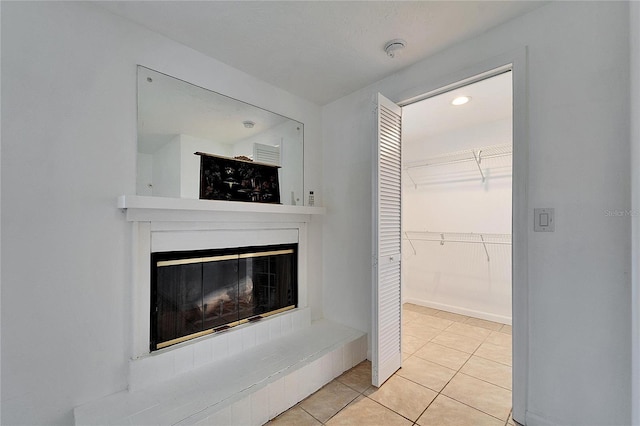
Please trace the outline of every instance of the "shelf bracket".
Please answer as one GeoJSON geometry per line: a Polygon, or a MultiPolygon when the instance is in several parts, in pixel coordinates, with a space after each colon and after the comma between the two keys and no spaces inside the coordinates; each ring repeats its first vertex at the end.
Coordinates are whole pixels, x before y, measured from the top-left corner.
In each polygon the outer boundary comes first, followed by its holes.
{"type": "Polygon", "coordinates": [[[486,245],[486,242],[485,242],[482,234],[480,234],[480,236],[485,252],[485,253],[487,257],[487,262],[490,262],[490,259],[486,245]]]}
{"type": "Polygon", "coordinates": [[[483,173],[482,169],[480,165],[481,159],[480,155],[481,157],[482,150],[479,150],[477,154],[476,154],[475,150],[472,150],[472,153],[477,166],[481,176],[483,184],[485,181],[485,177],[483,173]]]}
{"type": "Polygon", "coordinates": [[[408,168],[406,169],[406,173],[409,178],[413,184],[414,185],[414,189],[417,189],[418,186],[414,179],[412,177],[410,172],[408,168]]]}
{"type": "Polygon", "coordinates": [[[441,239],[440,244],[441,246],[444,245],[445,241],[445,238],[443,233],[439,234],[441,235],[441,239]]]}
{"type": "Polygon", "coordinates": [[[413,244],[410,237],[409,237],[407,232],[405,232],[405,236],[406,238],[409,242],[413,251],[414,255],[417,255],[417,253],[413,244]]]}

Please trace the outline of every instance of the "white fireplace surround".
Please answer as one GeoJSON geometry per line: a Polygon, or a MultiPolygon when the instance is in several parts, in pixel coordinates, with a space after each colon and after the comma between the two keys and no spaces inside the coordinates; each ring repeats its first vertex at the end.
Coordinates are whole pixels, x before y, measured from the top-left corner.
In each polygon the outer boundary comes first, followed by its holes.
{"type": "Polygon", "coordinates": [[[150,353],[149,345],[150,335],[150,252],[157,252],[228,248],[299,243],[299,262],[305,258],[301,242],[300,234],[306,234],[306,224],[279,224],[278,229],[271,229],[268,224],[244,224],[242,229],[228,224],[229,229],[220,229],[220,223],[151,222],[149,226],[138,224],[137,229],[138,238],[150,247],[149,254],[140,252],[139,279],[134,282],[136,298],[134,305],[134,350],[129,373],[129,389],[134,390],[181,374],[222,357],[236,354],[293,330],[294,323],[297,328],[310,325],[311,315],[307,303],[307,291],[306,280],[301,279],[306,270],[306,264],[298,268],[298,304],[297,309],[279,314],[265,320],[244,324],[225,331],[197,338],[150,353]]]}
{"type": "Polygon", "coordinates": [[[308,247],[307,227],[315,215],[324,214],[324,208],[131,196],[123,196],[118,199],[118,206],[132,225],[132,345],[127,389],[74,408],[74,418],[77,425],[95,424],[108,425],[134,424],[179,425],[201,424],[262,425],[366,358],[367,352],[367,333],[325,320],[311,321],[311,310],[308,305],[307,271],[308,247]],[[298,243],[298,308],[224,331],[197,338],[150,353],[150,260],[151,252],[268,245],[282,243],[298,243]]]}
{"type": "MultiPolygon", "coordinates": [[[[190,370],[214,359],[216,354],[227,352],[218,345],[229,346],[232,352],[237,349],[234,343],[253,338],[242,336],[255,333],[246,331],[265,327],[258,323],[251,323],[236,327],[223,333],[205,336],[150,353],[149,345],[150,331],[150,308],[151,252],[200,250],[298,243],[298,308],[275,316],[269,322],[274,331],[277,327],[273,324],[280,323],[287,331],[289,323],[309,325],[311,320],[307,297],[307,226],[312,214],[322,214],[325,210],[318,208],[204,200],[192,200],[136,196],[132,197],[123,196],[118,199],[118,206],[126,210],[127,219],[133,223],[133,313],[132,358],[130,364],[129,389],[136,389],[190,370]],[[198,357],[198,363],[174,363],[175,367],[159,371],[146,365],[163,364],[160,358],[192,359],[194,353],[210,353],[211,357],[198,357]]],[[[281,333],[273,332],[275,338],[281,333]]],[[[251,345],[245,341],[244,346],[251,345]]]]}

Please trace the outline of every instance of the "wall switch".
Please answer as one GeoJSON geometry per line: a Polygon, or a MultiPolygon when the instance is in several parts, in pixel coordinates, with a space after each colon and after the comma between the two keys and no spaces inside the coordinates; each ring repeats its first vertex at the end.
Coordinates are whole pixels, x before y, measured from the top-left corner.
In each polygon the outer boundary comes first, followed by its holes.
{"type": "Polygon", "coordinates": [[[534,208],[534,232],[555,232],[555,219],[554,208],[534,208]]]}

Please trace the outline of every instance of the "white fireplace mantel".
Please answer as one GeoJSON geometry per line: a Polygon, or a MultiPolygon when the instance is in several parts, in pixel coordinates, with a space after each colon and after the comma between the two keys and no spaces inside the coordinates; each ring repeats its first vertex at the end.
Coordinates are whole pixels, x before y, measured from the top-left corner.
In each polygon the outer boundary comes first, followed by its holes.
{"type": "Polygon", "coordinates": [[[220,220],[220,216],[233,217],[237,220],[239,216],[248,220],[253,216],[259,215],[264,220],[265,216],[270,217],[275,221],[284,221],[309,222],[312,215],[323,215],[327,209],[323,207],[316,207],[227,201],[141,196],[122,195],[118,199],[117,204],[118,208],[125,209],[128,221],[183,221],[188,220],[199,221],[216,218],[220,220]]]}

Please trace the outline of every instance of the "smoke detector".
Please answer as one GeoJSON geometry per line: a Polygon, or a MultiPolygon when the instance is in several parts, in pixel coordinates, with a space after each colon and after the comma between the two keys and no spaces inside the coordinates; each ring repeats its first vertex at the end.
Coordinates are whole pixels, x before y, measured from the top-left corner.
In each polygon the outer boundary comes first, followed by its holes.
{"type": "Polygon", "coordinates": [[[243,126],[248,129],[253,128],[255,126],[255,122],[248,120],[242,122],[243,126]]]}
{"type": "Polygon", "coordinates": [[[406,47],[406,41],[402,39],[395,39],[386,43],[384,50],[389,57],[394,58],[395,56],[398,52],[406,47]]]}

